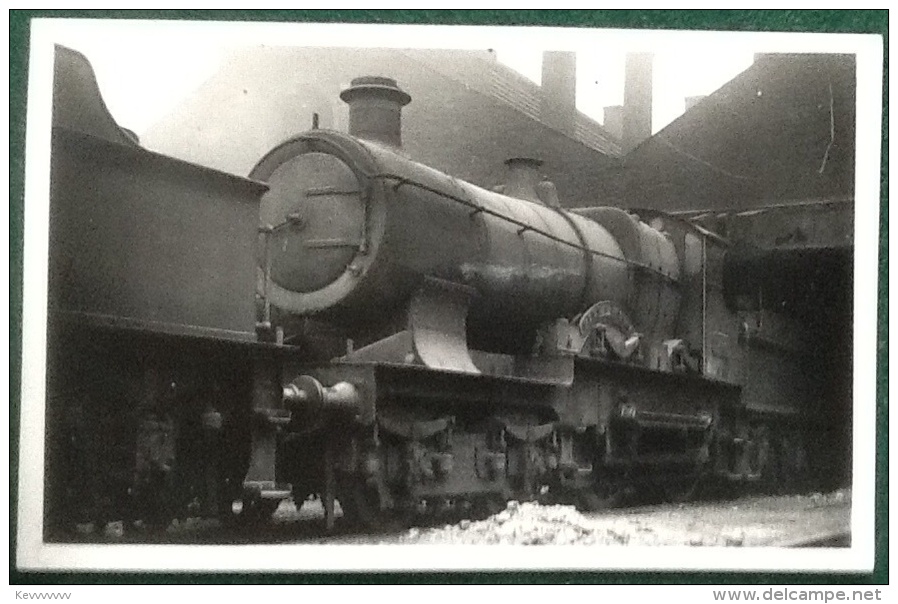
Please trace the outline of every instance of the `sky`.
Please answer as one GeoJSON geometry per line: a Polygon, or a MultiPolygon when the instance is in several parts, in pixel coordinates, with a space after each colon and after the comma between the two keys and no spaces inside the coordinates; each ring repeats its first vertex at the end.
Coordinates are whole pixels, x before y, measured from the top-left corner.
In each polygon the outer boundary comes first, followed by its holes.
{"type": "MultiPolygon", "coordinates": [[[[119,123],[140,135],[172,110],[217,70],[231,47],[225,43],[200,44],[176,35],[160,44],[158,38],[148,39],[109,29],[102,37],[76,30],[59,34],[57,42],[84,53],[92,63],[107,107],[119,123]]],[[[729,51],[718,47],[712,54],[705,49],[688,46],[655,54],[653,69],[653,132],[657,132],[684,111],[684,97],[709,94],[751,65],[753,55],[743,48],[729,51]]],[[[577,52],[577,106],[580,111],[601,123],[605,106],[623,104],[624,50],[604,46],[596,52],[577,52]]],[[[532,46],[496,45],[497,58],[536,83],[540,82],[542,51],[551,49],[532,46]]]]}
{"type": "MultiPolygon", "coordinates": [[[[658,131],[682,114],[686,97],[710,94],[751,65],[754,53],[741,50],[730,51],[718,48],[712,53],[699,49],[687,48],[655,54],[653,60],[653,133],[658,131]]],[[[624,96],[624,70],[625,52],[610,49],[597,53],[577,52],[577,109],[599,122],[603,122],[603,107],[613,105],[622,105],[624,96]]],[[[496,48],[498,60],[540,84],[542,49],[500,48],[496,48]]]]}

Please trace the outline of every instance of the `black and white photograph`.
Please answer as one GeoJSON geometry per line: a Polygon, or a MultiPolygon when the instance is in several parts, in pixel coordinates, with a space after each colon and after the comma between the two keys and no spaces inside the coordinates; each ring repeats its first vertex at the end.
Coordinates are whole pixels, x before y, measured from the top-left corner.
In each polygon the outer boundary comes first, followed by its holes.
{"type": "Polygon", "coordinates": [[[874,562],[877,284],[883,40],[875,35],[400,25],[36,19],[31,26],[26,150],[23,332],[17,539],[17,563],[23,570],[130,571],[700,570],[870,572],[874,562]]]}

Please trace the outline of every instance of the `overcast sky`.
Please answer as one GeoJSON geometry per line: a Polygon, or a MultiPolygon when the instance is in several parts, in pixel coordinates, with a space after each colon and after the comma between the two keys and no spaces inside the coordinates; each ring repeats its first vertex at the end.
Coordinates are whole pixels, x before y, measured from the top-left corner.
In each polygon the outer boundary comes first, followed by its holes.
{"type": "MultiPolygon", "coordinates": [[[[100,37],[89,31],[72,30],[59,35],[58,42],[86,54],[94,67],[103,96],[112,114],[120,124],[140,134],[167,114],[217,70],[229,46],[225,43],[198,43],[175,35],[161,42],[159,37],[146,38],[112,30],[100,37]]],[[[653,131],[658,131],[684,111],[684,97],[711,93],[751,64],[752,54],[743,48],[734,50],[717,47],[710,53],[705,48],[687,47],[654,54],[654,91],[653,131]]],[[[579,52],[577,62],[577,105],[579,110],[599,122],[603,120],[602,110],[605,106],[623,104],[624,50],[606,47],[594,52],[579,52]]],[[[498,59],[539,84],[542,49],[532,46],[496,46],[498,59]]]]}

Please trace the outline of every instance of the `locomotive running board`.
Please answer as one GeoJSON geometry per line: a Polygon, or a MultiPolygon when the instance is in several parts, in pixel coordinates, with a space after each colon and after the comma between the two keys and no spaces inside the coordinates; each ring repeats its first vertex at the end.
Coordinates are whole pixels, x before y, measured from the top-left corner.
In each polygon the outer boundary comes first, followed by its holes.
{"type": "Polygon", "coordinates": [[[426,278],[409,303],[407,314],[407,329],[344,356],[339,360],[353,362],[380,362],[422,365],[430,369],[469,374],[482,373],[473,362],[467,344],[466,321],[469,304],[474,291],[470,288],[438,279],[426,278]]]}

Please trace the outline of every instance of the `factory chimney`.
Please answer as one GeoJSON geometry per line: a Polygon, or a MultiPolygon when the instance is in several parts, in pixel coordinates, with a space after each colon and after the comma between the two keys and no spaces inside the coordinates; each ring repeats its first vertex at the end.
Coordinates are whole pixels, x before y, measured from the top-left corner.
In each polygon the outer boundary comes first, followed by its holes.
{"type": "Polygon", "coordinates": [[[541,95],[540,120],[550,126],[571,136],[575,131],[576,108],[576,56],[575,52],[545,51],[542,58],[541,95]]]}
{"type": "Polygon", "coordinates": [[[349,133],[356,137],[381,143],[398,148],[401,147],[401,109],[411,101],[411,97],[399,87],[394,79],[376,76],[364,76],[352,80],[350,87],[340,93],[340,98],[349,105],[349,133]]]}
{"type": "Polygon", "coordinates": [[[622,149],[625,154],[630,152],[643,141],[650,137],[652,133],[652,71],[653,55],[649,53],[627,53],[625,62],[624,106],[622,132],[622,149]]]}
{"type": "Polygon", "coordinates": [[[616,139],[620,141],[623,135],[623,105],[604,106],[603,115],[603,128],[616,139]]]}

